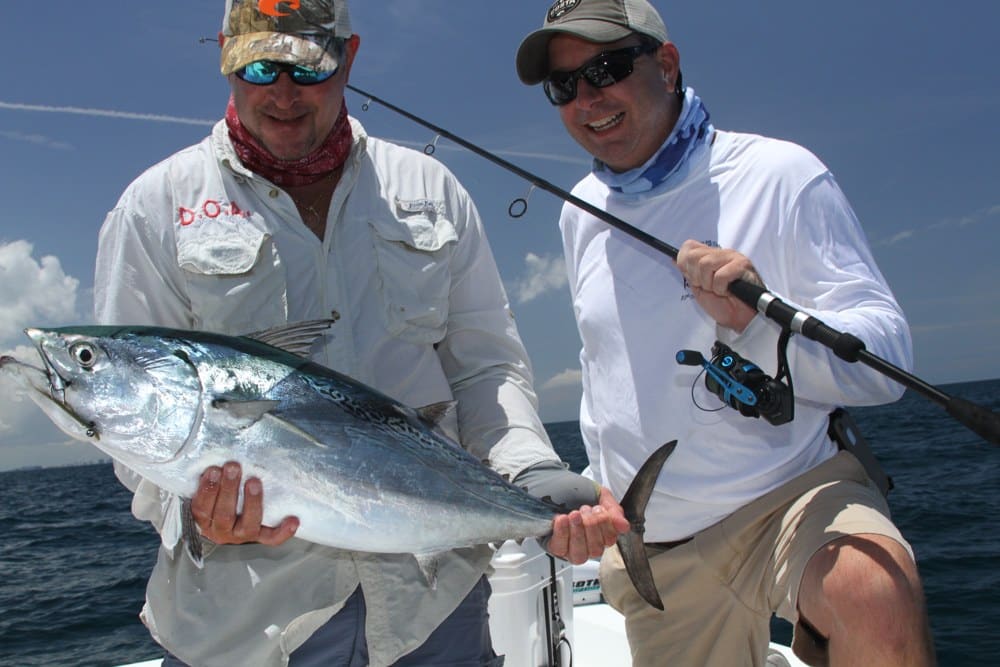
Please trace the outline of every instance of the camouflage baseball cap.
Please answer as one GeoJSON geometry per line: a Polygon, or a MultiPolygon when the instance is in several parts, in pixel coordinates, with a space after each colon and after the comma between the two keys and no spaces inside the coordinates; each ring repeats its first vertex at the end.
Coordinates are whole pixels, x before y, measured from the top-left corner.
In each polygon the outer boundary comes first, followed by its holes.
{"type": "Polygon", "coordinates": [[[522,42],[515,57],[518,76],[524,84],[534,85],[545,79],[549,74],[548,45],[551,38],[557,33],[567,33],[595,43],[605,43],[617,41],[635,33],[647,35],[661,42],[669,41],[667,31],[659,12],[646,0],[558,0],[549,8],[542,28],[531,33],[522,42]]]}
{"type": "Polygon", "coordinates": [[[225,38],[221,55],[221,72],[227,75],[257,60],[269,60],[296,64],[323,71],[332,71],[338,67],[338,52],[335,46],[336,39],[345,39],[353,35],[346,0],[227,0],[222,30],[225,38]]]}

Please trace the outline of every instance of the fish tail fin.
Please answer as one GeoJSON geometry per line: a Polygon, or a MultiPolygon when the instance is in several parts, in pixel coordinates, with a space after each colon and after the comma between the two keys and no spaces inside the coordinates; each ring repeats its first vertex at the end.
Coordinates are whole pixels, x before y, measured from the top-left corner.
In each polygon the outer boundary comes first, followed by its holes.
{"type": "Polygon", "coordinates": [[[662,445],[643,463],[621,502],[624,513],[631,526],[630,531],[619,536],[617,542],[626,572],[640,596],[652,606],[662,611],[665,607],[656,588],[643,539],[646,506],[663,465],[675,448],[678,441],[674,440],[662,445]]]}

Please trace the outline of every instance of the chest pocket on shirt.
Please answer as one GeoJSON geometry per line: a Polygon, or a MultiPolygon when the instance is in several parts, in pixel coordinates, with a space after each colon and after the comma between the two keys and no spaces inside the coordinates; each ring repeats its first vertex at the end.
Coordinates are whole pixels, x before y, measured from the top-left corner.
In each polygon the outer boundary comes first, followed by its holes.
{"type": "Polygon", "coordinates": [[[453,223],[437,215],[437,210],[421,210],[410,212],[406,202],[397,202],[398,217],[379,218],[370,220],[380,291],[382,298],[387,329],[392,335],[416,343],[433,343],[442,340],[446,329],[451,278],[450,263],[452,250],[458,239],[453,223]]]}
{"type": "Polygon", "coordinates": [[[287,302],[285,272],[271,236],[244,220],[234,221],[220,218],[215,220],[204,220],[178,232],[177,245],[178,263],[187,277],[188,294],[197,328],[239,334],[257,331],[287,322],[287,302]]]}

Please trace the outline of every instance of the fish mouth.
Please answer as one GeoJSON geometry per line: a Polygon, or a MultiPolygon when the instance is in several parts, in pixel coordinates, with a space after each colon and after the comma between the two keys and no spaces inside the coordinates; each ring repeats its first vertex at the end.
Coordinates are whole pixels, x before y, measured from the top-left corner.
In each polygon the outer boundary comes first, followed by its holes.
{"type": "MultiPolygon", "coordinates": [[[[46,368],[40,368],[31,364],[23,362],[11,355],[2,355],[0,359],[0,370],[4,370],[13,374],[20,384],[46,396],[57,402],[61,402],[53,394],[52,377],[49,364],[42,358],[46,368]]],[[[64,390],[61,396],[65,396],[64,390]]]]}
{"type": "Polygon", "coordinates": [[[66,399],[66,388],[71,383],[60,375],[43,350],[42,343],[46,333],[37,329],[26,329],[25,332],[34,342],[43,366],[39,367],[19,360],[13,356],[7,355],[0,357],[0,371],[6,370],[13,373],[28,395],[53,421],[62,430],[73,437],[84,440],[93,440],[98,438],[94,424],[83,419],[73,411],[66,399]]]}
{"type": "MultiPolygon", "coordinates": [[[[48,387],[48,392],[52,400],[67,410],[65,392],[69,382],[63,377],[59,373],[44,350],[45,333],[39,329],[29,328],[24,331],[34,343],[45,369],[41,369],[25,364],[20,364],[25,367],[33,369],[46,376],[48,387]]],[[[41,390],[36,385],[36,390],[41,390]]]]}

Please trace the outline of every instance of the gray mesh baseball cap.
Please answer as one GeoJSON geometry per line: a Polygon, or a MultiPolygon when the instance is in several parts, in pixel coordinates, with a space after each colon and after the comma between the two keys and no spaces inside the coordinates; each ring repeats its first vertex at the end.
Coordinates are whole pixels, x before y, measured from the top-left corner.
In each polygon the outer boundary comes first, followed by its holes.
{"type": "Polygon", "coordinates": [[[553,35],[560,33],[568,33],[589,41],[600,43],[614,42],[634,33],[644,34],[663,42],[668,41],[668,34],[662,18],[653,6],[645,0],[558,0],[549,8],[542,28],[531,33],[520,44],[516,58],[517,73],[522,82],[531,85],[539,83],[549,74],[548,55],[548,44],[553,35]]]}
{"type": "Polygon", "coordinates": [[[338,56],[334,44],[336,39],[347,38],[353,35],[346,0],[227,0],[222,30],[225,39],[221,56],[221,72],[227,75],[257,60],[269,60],[296,64],[323,71],[331,71],[338,67],[338,56]]]}

